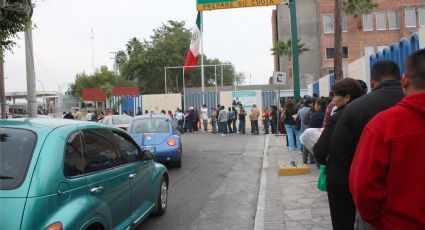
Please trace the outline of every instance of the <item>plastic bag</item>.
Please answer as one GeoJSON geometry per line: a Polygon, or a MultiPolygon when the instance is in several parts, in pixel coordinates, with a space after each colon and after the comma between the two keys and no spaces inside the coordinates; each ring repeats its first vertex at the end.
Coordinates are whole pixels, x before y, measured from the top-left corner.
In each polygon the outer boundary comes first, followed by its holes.
{"type": "Polygon", "coordinates": [[[320,171],[318,183],[318,189],[321,191],[325,192],[327,191],[326,184],[326,166],[324,165],[320,165],[320,171]]]}
{"type": "Polygon", "coordinates": [[[309,128],[305,130],[300,137],[301,142],[309,152],[313,153],[313,148],[315,144],[318,140],[324,128],[309,128]]]}

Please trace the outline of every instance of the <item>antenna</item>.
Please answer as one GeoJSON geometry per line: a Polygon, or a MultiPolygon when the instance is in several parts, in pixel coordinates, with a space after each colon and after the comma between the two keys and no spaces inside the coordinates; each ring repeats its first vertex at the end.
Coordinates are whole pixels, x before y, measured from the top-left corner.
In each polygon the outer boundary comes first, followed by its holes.
{"type": "Polygon", "coordinates": [[[94,42],[94,31],[92,27],[91,30],[91,37],[90,35],[91,41],[91,63],[93,71],[95,71],[95,57],[94,42]]]}

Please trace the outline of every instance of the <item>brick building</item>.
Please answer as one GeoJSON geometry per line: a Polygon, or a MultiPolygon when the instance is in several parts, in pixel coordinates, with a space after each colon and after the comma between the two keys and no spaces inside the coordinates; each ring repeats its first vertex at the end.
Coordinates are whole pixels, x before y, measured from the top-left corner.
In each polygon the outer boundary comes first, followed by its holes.
{"type": "MultiPolygon", "coordinates": [[[[343,67],[363,56],[383,49],[398,41],[402,38],[409,37],[413,32],[417,32],[419,27],[425,26],[425,3],[420,0],[373,0],[379,6],[369,14],[365,14],[355,18],[349,15],[343,15],[342,19],[343,29],[343,67]]],[[[334,45],[334,4],[335,0],[318,0],[319,4],[320,26],[320,41],[321,49],[322,71],[323,76],[333,72],[334,60],[333,61],[334,51],[333,49],[334,45]]]]}

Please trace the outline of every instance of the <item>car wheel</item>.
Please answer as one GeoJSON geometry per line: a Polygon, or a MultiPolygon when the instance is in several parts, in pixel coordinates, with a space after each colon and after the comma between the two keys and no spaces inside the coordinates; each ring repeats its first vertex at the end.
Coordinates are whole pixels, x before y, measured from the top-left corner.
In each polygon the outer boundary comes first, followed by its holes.
{"type": "Polygon", "coordinates": [[[162,216],[165,212],[167,207],[168,195],[168,186],[165,178],[163,177],[162,177],[157,203],[157,208],[155,213],[153,214],[157,216],[162,216]]]}

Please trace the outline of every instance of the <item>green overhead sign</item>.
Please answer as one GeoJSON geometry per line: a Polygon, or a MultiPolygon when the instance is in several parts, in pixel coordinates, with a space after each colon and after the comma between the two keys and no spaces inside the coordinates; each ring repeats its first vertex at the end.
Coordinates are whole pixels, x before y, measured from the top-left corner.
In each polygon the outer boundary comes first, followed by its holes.
{"type": "Polygon", "coordinates": [[[236,8],[249,7],[264,6],[277,5],[281,3],[281,0],[197,0],[197,10],[200,11],[216,10],[225,9],[236,8]]]}

